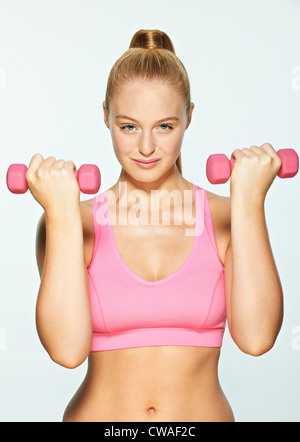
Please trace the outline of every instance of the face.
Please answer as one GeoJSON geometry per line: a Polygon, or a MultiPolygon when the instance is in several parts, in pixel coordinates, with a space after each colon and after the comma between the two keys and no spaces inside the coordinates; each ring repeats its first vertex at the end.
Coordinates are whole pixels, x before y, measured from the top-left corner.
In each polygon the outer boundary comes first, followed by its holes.
{"type": "Polygon", "coordinates": [[[180,152],[184,134],[191,121],[191,116],[194,107],[193,103],[190,115],[188,116],[183,98],[178,91],[160,80],[150,81],[139,79],[130,83],[126,83],[110,102],[109,115],[106,111],[104,102],[103,104],[105,125],[110,129],[115,153],[123,169],[123,172],[139,182],[154,182],[167,173],[174,173],[176,168],[175,163],[180,152]],[[153,163],[148,167],[133,160],[155,160],[159,160],[153,163]]]}

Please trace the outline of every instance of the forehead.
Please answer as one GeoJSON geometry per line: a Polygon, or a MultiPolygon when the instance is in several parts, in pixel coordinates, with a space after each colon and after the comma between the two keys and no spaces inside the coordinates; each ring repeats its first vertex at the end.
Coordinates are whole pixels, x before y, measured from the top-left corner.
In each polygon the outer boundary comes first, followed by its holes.
{"type": "Polygon", "coordinates": [[[137,79],[133,81],[124,83],[119,89],[111,101],[110,105],[112,113],[116,115],[123,114],[141,118],[144,116],[151,119],[151,115],[155,119],[160,115],[162,119],[167,116],[172,115],[179,117],[183,115],[185,108],[185,103],[183,97],[176,88],[161,80],[150,80],[137,79]]]}

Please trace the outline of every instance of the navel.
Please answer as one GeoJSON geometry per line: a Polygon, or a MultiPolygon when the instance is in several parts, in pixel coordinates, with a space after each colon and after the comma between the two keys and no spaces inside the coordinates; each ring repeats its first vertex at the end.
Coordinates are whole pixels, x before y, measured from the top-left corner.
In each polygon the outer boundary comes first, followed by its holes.
{"type": "Polygon", "coordinates": [[[151,415],[153,415],[155,412],[156,411],[154,407],[149,407],[148,409],[148,413],[151,415]]]}

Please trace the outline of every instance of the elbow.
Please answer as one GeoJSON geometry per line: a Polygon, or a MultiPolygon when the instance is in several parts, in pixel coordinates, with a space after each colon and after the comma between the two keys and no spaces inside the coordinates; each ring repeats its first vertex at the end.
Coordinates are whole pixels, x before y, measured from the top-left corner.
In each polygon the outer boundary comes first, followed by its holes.
{"type": "Polygon", "coordinates": [[[48,354],[51,360],[55,363],[65,368],[69,369],[73,369],[77,368],[85,362],[90,353],[92,340],[91,335],[87,337],[80,342],[79,342],[78,338],[75,342],[74,339],[70,340],[62,340],[61,338],[59,343],[57,340],[49,339],[45,333],[43,335],[38,327],[38,332],[40,339],[42,345],[48,354]]]}
{"type": "Polygon", "coordinates": [[[57,345],[50,344],[50,343],[44,340],[40,336],[40,340],[44,348],[53,362],[65,368],[74,369],[78,367],[84,363],[90,352],[90,346],[86,345],[80,350],[74,351],[72,347],[66,346],[62,347],[57,345]]]}
{"type": "Polygon", "coordinates": [[[233,340],[237,346],[242,352],[246,354],[254,357],[258,357],[263,355],[270,351],[273,347],[275,343],[277,336],[273,337],[270,336],[263,338],[260,336],[244,337],[243,339],[232,336],[233,340]]]}
{"type": "Polygon", "coordinates": [[[254,357],[258,357],[263,355],[269,352],[273,347],[275,343],[281,327],[281,322],[275,326],[270,327],[266,327],[263,329],[258,330],[258,328],[249,330],[249,326],[245,331],[245,328],[240,328],[232,327],[232,324],[229,324],[229,328],[231,336],[233,340],[237,346],[242,352],[246,354],[254,357]]]}
{"type": "Polygon", "coordinates": [[[84,363],[87,357],[87,354],[86,356],[80,355],[79,356],[73,355],[62,355],[52,354],[48,353],[52,361],[61,366],[68,369],[75,369],[77,368],[84,363]]]}
{"type": "Polygon", "coordinates": [[[51,360],[55,363],[65,368],[70,369],[75,369],[84,363],[88,356],[90,352],[90,347],[86,346],[83,348],[74,350],[70,348],[48,348],[44,346],[44,347],[48,354],[51,360]]]}
{"type": "Polygon", "coordinates": [[[241,351],[242,351],[246,354],[254,357],[258,357],[263,355],[270,351],[274,345],[274,341],[273,343],[262,343],[243,345],[238,345],[241,351]]]}

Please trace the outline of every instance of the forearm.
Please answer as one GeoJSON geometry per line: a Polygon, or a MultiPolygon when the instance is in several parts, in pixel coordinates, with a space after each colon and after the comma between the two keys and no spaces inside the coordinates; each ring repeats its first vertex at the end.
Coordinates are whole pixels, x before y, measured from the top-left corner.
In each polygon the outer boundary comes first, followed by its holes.
{"type": "Polygon", "coordinates": [[[84,250],[82,225],[80,209],[62,214],[46,214],[47,227],[45,261],[43,274],[37,300],[36,315],[37,330],[43,345],[53,359],[62,365],[77,365],[85,359],[89,351],[91,339],[91,318],[89,300],[87,275],[84,260],[84,250]]]}
{"type": "Polygon", "coordinates": [[[232,271],[231,312],[231,332],[237,344],[242,347],[258,349],[257,353],[267,351],[274,343],[281,326],[283,313],[283,297],[281,284],[272,252],[265,220],[264,203],[246,201],[238,197],[233,197],[231,203],[231,233],[232,255],[232,271]]]}

